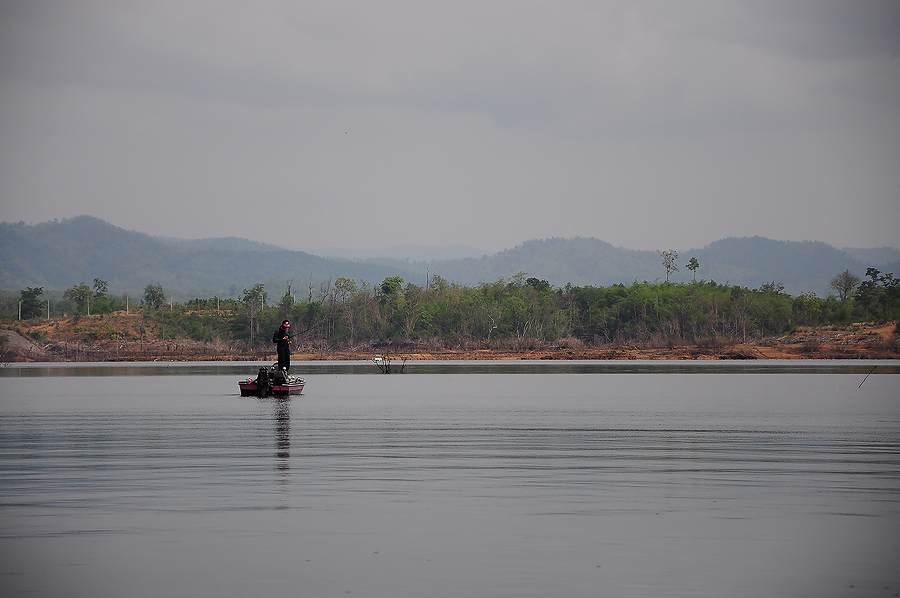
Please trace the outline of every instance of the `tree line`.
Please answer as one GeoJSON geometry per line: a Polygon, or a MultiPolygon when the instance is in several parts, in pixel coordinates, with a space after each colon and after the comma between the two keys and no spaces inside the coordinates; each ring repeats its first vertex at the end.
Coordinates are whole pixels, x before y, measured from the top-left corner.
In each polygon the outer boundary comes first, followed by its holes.
{"type": "MultiPolygon", "coordinates": [[[[560,342],[591,344],[692,342],[713,338],[745,340],[788,333],[798,327],[869,320],[893,321],[900,319],[900,280],[870,267],[864,280],[845,270],[830,281],[835,294],[821,299],[811,292],[791,297],[780,283],[771,282],[754,289],[702,280],[685,283],[657,282],[558,288],[543,280],[520,273],[510,278],[471,286],[452,283],[439,276],[430,276],[424,286],[392,276],[375,285],[342,277],[307,287],[298,299],[293,280],[273,297],[261,282],[243,291],[239,298],[198,298],[182,303],[167,302],[165,290],[158,284],[148,284],[136,305],[131,298],[110,296],[106,282],[96,278],[92,287],[82,282],[63,292],[63,301],[73,314],[99,314],[132,309],[165,321],[166,338],[181,336],[201,340],[236,340],[255,347],[269,344],[271,333],[285,317],[293,322],[296,330],[308,332],[301,338],[339,348],[369,343],[426,342],[447,346],[512,345],[522,348],[560,342]]],[[[45,316],[41,287],[23,289],[18,299],[23,319],[45,316]]],[[[6,296],[4,315],[9,316],[10,298],[6,296]]]]}

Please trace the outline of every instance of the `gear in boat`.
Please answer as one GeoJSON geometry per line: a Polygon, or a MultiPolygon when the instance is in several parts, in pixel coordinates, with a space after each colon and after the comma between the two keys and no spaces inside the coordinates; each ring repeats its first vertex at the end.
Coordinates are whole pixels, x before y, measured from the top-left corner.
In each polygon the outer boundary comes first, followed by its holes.
{"type": "Polygon", "coordinates": [[[264,397],[273,395],[278,396],[301,394],[305,383],[305,378],[288,374],[278,367],[278,362],[271,366],[265,367],[260,367],[256,378],[249,378],[239,381],[241,396],[253,396],[264,397]]]}

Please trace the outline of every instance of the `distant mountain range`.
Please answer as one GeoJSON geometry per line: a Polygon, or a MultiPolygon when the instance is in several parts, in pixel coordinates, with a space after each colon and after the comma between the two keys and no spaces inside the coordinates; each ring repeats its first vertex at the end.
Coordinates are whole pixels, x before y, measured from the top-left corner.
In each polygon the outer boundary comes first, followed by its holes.
{"type": "MultiPolygon", "coordinates": [[[[315,295],[321,282],[343,277],[375,284],[390,276],[398,276],[423,285],[427,275],[439,275],[449,281],[469,285],[506,279],[522,272],[555,285],[598,286],[666,279],[658,252],[623,249],[593,238],[554,238],[527,241],[517,247],[481,257],[410,260],[402,255],[447,255],[409,246],[397,246],[391,255],[358,260],[324,257],[240,238],[217,238],[190,240],[156,237],[120,228],[88,215],[75,218],[32,225],[0,222],[0,289],[15,292],[28,286],[41,286],[48,290],[62,290],[98,277],[108,282],[110,292],[140,297],[147,283],[160,283],[175,300],[217,296],[239,296],[243,289],[263,282],[272,298],[284,294],[289,280],[298,297],[306,295],[311,284],[315,295]]],[[[699,249],[679,251],[678,268],[670,280],[684,283],[693,277],[685,266],[691,257],[698,258],[697,280],[712,280],[754,288],[771,281],[784,283],[786,291],[794,295],[810,291],[826,297],[829,279],[846,268],[862,277],[869,266],[900,275],[900,250],[892,248],[870,249],[838,249],[821,242],[790,242],[747,237],[722,239],[699,249]]],[[[478,251],[458,245],[453,251],[478,251]]]]}

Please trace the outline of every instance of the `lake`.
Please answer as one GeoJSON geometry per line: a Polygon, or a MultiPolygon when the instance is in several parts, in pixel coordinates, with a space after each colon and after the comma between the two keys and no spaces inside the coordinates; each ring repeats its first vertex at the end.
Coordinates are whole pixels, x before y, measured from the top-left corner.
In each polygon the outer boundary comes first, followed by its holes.
{"type": "Polygon", "coordinates": [[[634,362],[411,362],[403,374],[382,375],[371,363],[296,363],[292,371],[308,378],[303,395],[286,398],[240,398],[236,380],[255,374],[258,364],[28,364],[0,367],[0,586],[3,596],[413,597],[580,596],[638,597],[900,596],[900,364],[893,362],[803,362],[634,362]]]}

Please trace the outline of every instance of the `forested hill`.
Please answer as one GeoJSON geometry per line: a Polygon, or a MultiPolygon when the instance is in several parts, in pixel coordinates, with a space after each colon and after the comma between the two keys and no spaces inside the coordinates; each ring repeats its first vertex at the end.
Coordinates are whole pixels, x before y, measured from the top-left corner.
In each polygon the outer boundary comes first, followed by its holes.
{"type": "Polygon", "coordinates": [[[162,239],[116,227],[94,217],[81,216],[61,221],[30,225],[0,223],[0,289],[10,291],[32,286],[61,290],[85,281],[89,286],[95,277],[105,280],[112,294],[128,293],[133,297],[141,297],[147,284],[158,283],[177,300],[218,296],[239,296],[244,289],[262,281],[272,296],[280,296],[285,292],[287,280],[295,279],[293,288],[300,296],[307,292],[309,281],[313,282],[317,290],[320,282],[332,277],[344,276],[353,279],[380,280],[397,274],[397,268],[324,258],[241,239],[212,239],[193,241],[162,239]]]}
{"type": "MultiPolygon", "coordinates": [[[[717,241],[701,249],[686,253],[684,257],[696,256],[699,262],[698,277],[755,288],[768,281],[784,283],[786,292],[793,295],[811,291],[822,297],[827,296],[829,280],[843,270],[849,270],[862,278],[870,264],[865,264],[845,252],[824,243],[811,241],[795,242],[776,241],[760,237],[746,238],[729,238],[717,241]]],[[[690,280],[690,272],[681,265],[679,280],[690,280]]],[[[900,263],[898,263],[896,272],[900,273],[900,263]]]]}
{"type": "MultiPolygon", "coordinates": [[[[192,241],[159,238],[119,228],[93,217],[83,216],[66,220],[33,225],[0,223],[0,290],[17,291],[28,286],[41,286],[48,290],[62,290],[98,277],[108,282],[110,293],[140,297],[147,283],[160,283],[177,301],[194,297],[239,296],[242,290],[262,281],[273,298],[281,295],[292,278],[299,298],[312,282],[316,293],[321,282],[345,277],[374,284],[398,275],[408,282],[424,284],[427,273],[467,285],[510,278],[520,272],[557,286],[607,286],[618,283],[665,280],[666,274],[658,251],[629,251],[592,238],[530,240],[514,248],[480,258],[424,262],[397,260],[352,261],[322,257],[243,239],[223,238],[192,241]]],[[[795,295],[811,291],[826,297],[830,278],[846,269],[862,277],[869,266],[900,275],[900,262],[879,263],[896,255],[892,250],[856,254],[871,259],[868,263],[845,251],[820,242],[786,242],[754,237],[722,239],[702,248],[680,251],[670,281],[689,282],[694,275],[685,267],[692,256],[698,259],[697,279],[756,288],[767,282],[781,282],[788,293],[795,295]]]]}

